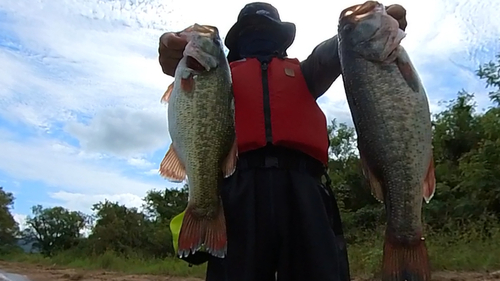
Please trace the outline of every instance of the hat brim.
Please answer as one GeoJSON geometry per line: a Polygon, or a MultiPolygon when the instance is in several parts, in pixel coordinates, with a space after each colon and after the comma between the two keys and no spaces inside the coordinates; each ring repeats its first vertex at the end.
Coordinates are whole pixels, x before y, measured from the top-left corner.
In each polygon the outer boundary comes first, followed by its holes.
{"type": "Polygon", "coordinates": [[[234,62],[236,55],[235,56],[237,40],[239,35],[242,30],[249,25],[254,23],[265,24],[267,28],[276,28],[280,32],[284,34],[285,38],[284,46],[284,50],[288,49],[294,41],[296,33],[296,27],[294,23],[288,22],[281,22],[269,17],[265,15],[249,15],[244,17],[233,25],[228,32],[225,39],[225,46],[229,49],[228,60],[234,62]]]}

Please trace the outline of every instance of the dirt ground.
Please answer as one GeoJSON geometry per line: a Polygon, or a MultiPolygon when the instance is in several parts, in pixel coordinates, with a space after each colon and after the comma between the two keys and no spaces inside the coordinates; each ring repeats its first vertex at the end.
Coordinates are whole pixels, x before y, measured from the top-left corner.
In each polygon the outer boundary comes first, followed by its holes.
{"type": "Polygon", "coordinates": [[[203,281],[202,279],[194,278],[185,278],[148,275],[128,275],[119,273],[103,271],[89,271],[78,269],[69,269],[57,267],[50,267],[39,265],[9,262],[0,261],[0,269],[9,273],[15,273],[27,276],[32,281],[203,281]]]}
{"type": "MultiPolygon", "coordinates": [[[[102,271],[87,271],[76,269],[68,269],[51,267],[17,263],[5,262],[0,262],[0,269],[10,273],[15,273],[27,276],[33,281],[203,281],[202,279],[192,278],[167,277],[163,276],[145,275],[127,275],[118,273],[102,271]]],[[[432,279],[438,281],[467,281],[500,280],[500,270],[493,272],[485,272],[481,273],[469,272],[435,272],[432,279]]],[[[367,281],[371,278],[358,278],[354,281],[367,281]]]]}

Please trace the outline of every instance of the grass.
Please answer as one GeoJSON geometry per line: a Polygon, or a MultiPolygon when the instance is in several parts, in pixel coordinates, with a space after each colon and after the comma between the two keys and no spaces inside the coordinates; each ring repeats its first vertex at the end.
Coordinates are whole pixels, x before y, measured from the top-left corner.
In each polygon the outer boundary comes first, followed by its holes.
{"type": "Polygon", "coordinates": [[[206,264],[199,266],[195,266],[189,267],[187,263],[177,258],[153,259],[131,258],[120,257],[112,252],[107,252],[103,255],[88,257],[82,257],[76,256],[69,251],[62,253],[50,258],[44,257],[38,254],[34,254],[18,253],[1,256],[0,260],[12,262],[16,262],[51,266],[55,265],[64,267],[91,270],[105,270],[133,274],[146,274],[203,278],[206,268],[206,264]]]}
{"type": "MultiPolygon", "coordinates": [[[[430,234],[426,239],[432,266],[434,271],[450,270],[459,271],[477,271],[496,270],[500,269],[500,229],[490,232],[487,237],[481,232],[472,228],[467,231],[463,230],[459,232],[443,234],[437,233],[430,234]]],[[[136,258],[122,258],[110,252],[103,255],[83,258],[76,256],[69,251],[50,258],[45,258],[36,254],[26,254],[22,253],[5,255],[0,258],[1,260],[8,261],[47,265],[56,265],[65,267],[92,270],[106,270],[134,274],[156,274],[178,276],[204,277],[206,265],[189,267],[186,263],[179,259],[171,258],[160,260],[151,260],[136,258]]],[[[352,276],[371,275],[379,270],[382,253],[382,245],[383,241],[382,232],[378,233],[372,233],[364,235],[365,239],[348,246],[349,257],[352,276]]]]}
{"type": "MultiPolygon", "coordinates": [[[[426,236],[426,244],[428,249],[431,266],[433,271],[479,271],[500,270],[500,228],[492,231],[486,236],[480,231],[471,227],[470,229],[443,234],[439,233],[433,233],[426,236]]],[[[374,235],[372,234],[371,239],[366,239],[362,242],[350,245],[348,249],[350,266],[351,271],[354,276],[363,275],[371,275],[379,271],[381,265],[383,241],[383,231],[374,235]]]]}

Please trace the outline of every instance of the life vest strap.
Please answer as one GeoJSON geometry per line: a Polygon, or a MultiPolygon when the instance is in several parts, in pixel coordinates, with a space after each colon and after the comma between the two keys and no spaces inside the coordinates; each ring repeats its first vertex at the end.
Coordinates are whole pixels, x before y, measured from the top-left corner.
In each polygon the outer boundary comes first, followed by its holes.
{"type": "Polygon", "coordinates": [[[288,169],[308,173],[315,177],[322,177],[326,172],[326,167],[321,162],[310,156],[297,150],[270,145],[266,146],[266,147],[243,153],[239,155],[238,164],[238,169],[261,168],[271,168],[288,169]]]}

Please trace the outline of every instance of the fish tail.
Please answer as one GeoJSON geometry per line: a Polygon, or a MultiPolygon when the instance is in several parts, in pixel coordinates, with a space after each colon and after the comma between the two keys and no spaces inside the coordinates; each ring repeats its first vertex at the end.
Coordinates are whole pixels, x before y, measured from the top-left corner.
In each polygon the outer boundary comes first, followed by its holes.
{"type": "Polygon", "coordinates": [[[382,270],[382,281],[430,281],[430,267],[427,249],[425,242],[422,238],[417,241],[412,243],[400,242],[391,235],[390,231],[386,230],[383,253],[382,270]]]}
{"type": "Polygon", "coordinates": [[[222,203],[221,202],[214,218],[201,217],[197,216],[193,213],[194,208],[192,205],[188,205],[185,212],[182,225],[180,231],[178,241],[178,254],[182,257],[187,257],[190,253],[194,253],[200,249],[203,244],[207,252],[217,257],[223,258],[226,253],[227,245],[225,218],[222,207],[222,203]]]}
{"type": "Polygon", "coordinates": [[[227,249],[227,245],[226,226],[225,217],[222,204],[222,201],[220,201],[216,217],[212,220],[208,222],[206,232],[205,240],[204,244],[207,251],[212,255],[221,258],[225,257],[227,249]]]}

